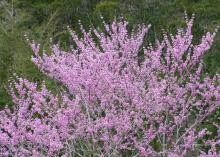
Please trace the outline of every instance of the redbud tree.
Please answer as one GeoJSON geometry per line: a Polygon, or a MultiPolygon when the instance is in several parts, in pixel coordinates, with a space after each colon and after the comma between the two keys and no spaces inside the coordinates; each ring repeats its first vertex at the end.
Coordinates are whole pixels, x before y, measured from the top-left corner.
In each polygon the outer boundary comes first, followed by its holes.
{"type": "Polygon", "coordinates": [[[220,77],[217,73],[213,78],[204,73],[202,58],[210,48],[217,31],[206,33],[198,44],[192,44],[192,31],[193,19],[186,18],[186,27],[178,29],[176,35],[163,34],[163,39],[152,44],[144,44],[144,39],[151,25],[142,24],[128,32],[128,22],[123,20],[115,21],[110,25],[103,22],[105,31],[101,32],[94,28],[86,31],[80,23],[82,37],[78,36],[75,31],[68,28],[74,44],[68,52],[62,51],[57,43],[51,46],[52,53],[49,55],[44,52],[40,55],[40,45],[27,40],[34,53],[32,60],[37,67],[50,78],[55,79],[67,88],[60,92],[61,97],[53,95],[46,87],[44,81],[41,86],[17,76],[10,81],[9,92],[14,103],[13,109],[6,108],[0,112],[0,156],[17,156],[22,157],[31,156],[35,157],[62,156],[135,156],[158,157],[183,157],[187,156],[218,157],[217,147],[220,143],[220,126],[216,123],[212,123],[217,132],[210,138],[213,133],[206,128],[201,127],[203,123],[209,121],[209,115],[215,117],[220,105],[220,77]],[[140,52],[144,53],[140,60],[140,52]]]}

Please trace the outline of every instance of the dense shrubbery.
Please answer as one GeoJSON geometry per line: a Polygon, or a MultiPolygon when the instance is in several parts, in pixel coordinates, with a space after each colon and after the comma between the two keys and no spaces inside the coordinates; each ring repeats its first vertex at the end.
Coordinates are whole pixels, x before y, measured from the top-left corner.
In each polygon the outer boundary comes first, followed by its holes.
{"type": "MultiPolygon", "coordinates": [[[[56,91],[56,83],[48,79],[37,70],[29,59],[31,55],[30,49],[26,45],[22,35],[27,32],[32,39],[37,39],[43,49],[49,49],[49,38],[52,37],[56,41],[60,41],[60,47],[65,50],[68,48],[70,39],[66,30],[66,25],[70,25],[76,28],[77,35],[81,33],[77,28],[79,18],[83,24],[87,29],[91,24],[102,29],[101,22],[98,16],[103,15],[106,22],[111,23],[113,19],[123,16],[131,25],[136,25],[139,23],[145,23],[150,21],[153,25],[149,33],[147,40],[152,42],[156,39],[161,39],[162,37],[161,28],[163,28],[168,32],[174,34],[176,27],[183,26],[185,21],[182,18],[184,10],[187,10],[187,12],[196,14],[196,19],[193,30],[194,38],[193,43],[198,42],[204,32],[213,30],[218,25],[220,25],[220,0],[168,0],[164,1],[158,0],[101,0],[27,0],[1,0],[0,3],[0,85],[0,109],[6,104],[14,105],[10,102],[10,98],[6,93],[7,81],[12,74],[13,73],[17,73],[28,79],[28,80],[40,83],[44,79],[48,87],[52,92],[56,91]]],[[[220,45],[218,44],[220,40],[220,34],[218,34],[211,50],[210,53],[205,56],[205,65],[204,70],[213,76],[215,72],[220,72],[220,57],[219,53],[220,45]]]]}
{"type": "Polygon", "coordinates": [[[213,77],[204,74],[202,58],[212,45],[217,30],[213,33],[208,32],[202,38],[199,44],[192,44],[193,37],[192,32],[193,19],[188,20],[186,16],[186,29],[178,29],[176,36],[163,34],[163,40],[147,46],[144,42],[144,38],[150,26],[142,24],[129,33],[127,29],[128,23],[122,19],[109,25],[104,22],[105,31],[101,32],[93,28],[86,32],[80,23],[82,37],[77,36],[77,33],[69,28],[74,43],[68,52],[62,51],[57,44],[51,46],[52,54],[48,55],[44,52],[40,55],[40,45],[33,42],[28,41],[34,53],[32,60],[43,73],[61,83],[65,86],[58,96],[53,95],[46,87],[44,82],[40,88],[36,84],[16,76],[14,80],[11,80],[9,91],[15,105],[12,110],[6,109],[0,112],[0,150],[1,156],[13,155],[18,156],[84,156],[88,155],[107,156],[158,156],[179,157],[188,156],[217,157],[216,146],[220,143],[219,138],[220,126],[216,123],[211,124],[219,131],[216,136],[210,137],[212,133],[205,128],[200,128],[201,124],[209,120],[207,116],[216,112],[220,105],[220,78],[218,74],[213,77]]]}

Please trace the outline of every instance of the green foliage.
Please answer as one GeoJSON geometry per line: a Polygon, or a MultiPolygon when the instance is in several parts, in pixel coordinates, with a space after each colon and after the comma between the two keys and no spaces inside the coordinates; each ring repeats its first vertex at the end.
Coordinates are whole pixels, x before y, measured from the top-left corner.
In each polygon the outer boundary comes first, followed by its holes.
{"type": "Polygon", "coordinates": [[[94,14],[96,18],[100,16],[106,17],[105,18],[105,20],[110,21],[112,21],[117,14],[119,10],[119,3],[116,1],[101,1],[101,2],[97,4],[94,10],[94,14]]]}

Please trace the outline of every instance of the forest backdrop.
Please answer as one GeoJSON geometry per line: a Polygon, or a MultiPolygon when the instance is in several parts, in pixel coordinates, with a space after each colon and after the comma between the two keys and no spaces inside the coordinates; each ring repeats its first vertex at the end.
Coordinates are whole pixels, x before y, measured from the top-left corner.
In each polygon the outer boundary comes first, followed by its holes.
{"type": "MultiPolygon", "coordinates": [[[[203,33],[209,31],[213,32],[215,28],[220,25],[220,0],[134,0],[50,0],[0,0],[0,105],[1,109],[5,104],[12,104],[10,96],[7,93],[8,79],[15,73],[34,82],[41,82],[42,80],[46,80],[47,87],[55,93],[59,87],[58,83],[47,78],[37,69],[31,61],[31,57],[33,53],[30,49],[25,40],[24,35],[27,34],[29,38],[37,40],[37,42],[41,43],[41,48],[47,50],[50,44],[50,37],[55,42],[63,41],[59,43],[64,50],[68,48],[71,38],[67,30],[67,25],[76,30],[79,29],[78,20],[88,29],[90,27],[101,27],[102,23],[100,16],[103,16],[105,21],[110,23],[113,19],[123,17],[130,23],[130,26],[142,23],[148,23],[152,24],[150,35],[146,40],[147,43],[152,42],[156,39],[161,39],[162,29],[170,33],[175,33],[176,28],[183,26],[185,24],[184,19],[184,10],[190,15],[194,13],[196,18],[193,30],[195,37],[194,43],[198,43],[203,33]]],[[[220,33],[218,33],[211,51],[205,56],[205,70],[211,75],[217,72],[220,72],[220,33]]]]}

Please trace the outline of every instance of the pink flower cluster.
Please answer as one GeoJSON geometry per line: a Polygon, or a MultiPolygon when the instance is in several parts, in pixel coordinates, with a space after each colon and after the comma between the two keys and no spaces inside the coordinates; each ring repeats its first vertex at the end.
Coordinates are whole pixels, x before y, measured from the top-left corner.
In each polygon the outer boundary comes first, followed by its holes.
{"type": "Polygon", "coordinates": [[[66,91],[61,91],[60,96],[55,96],[42,84],[41,88],[25,79],[18,78],[11,82],[9,91],[15,104],[13,111],[6,109],[0,112],[0,156],[6,156],[10,155],[17,156],[31,156],[35,157],[50,156],[72,156],[86,152],[97,153],[101,156],[122,156],[127,153],[127,156],[176,157],[192,156],[209,157],[217,157],[216,145],[220,145],[220,127],[216,124],[212,125],[219,130],[217,136],[212,139],[206,137],[212,133],[205,128],[200,128],[201,124],[209,120],[208,116],[215,113],[220,106],[220,77],[217,73],[212,79],[203,73],[202,56],[210,49],[217,30],[213,33],[209,32],[203,36],[201,42],[197,45],[192,45],[192,32],[193,18],[188,20],[186,16],[186,29],[178,29],[176,36],[164,34],[164,39],[148,46],[143,46],[144,38],[149,29],[150,25],[140,25],[129,33],[127,29],[128,22],[122,20],[118,22],[114,21],[110,26],[104,22],[105,33],[94,29],[87,31],[80,25],[83,36],[79,38],[75,32],[68,28],[74,41],[73,48],[68,52],[61,51],[58,45],[52,45],[52,55],[39,55],[40,46],[32,42],[30,46],[34,52],[33,61],[43,73],[66,86],[66,91]],[[204,145],[208,148],[208,152],[204,149],[204,145]],[[142,52],[143,59],[139,59],[142,52]],[[86,148],[79,146],[83,144],[86,148]]]}

